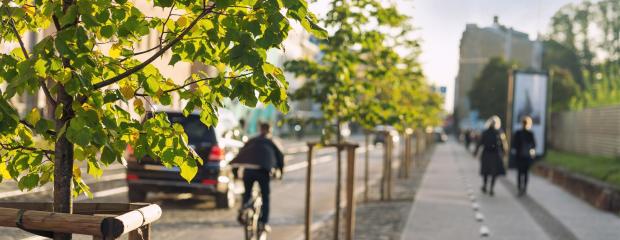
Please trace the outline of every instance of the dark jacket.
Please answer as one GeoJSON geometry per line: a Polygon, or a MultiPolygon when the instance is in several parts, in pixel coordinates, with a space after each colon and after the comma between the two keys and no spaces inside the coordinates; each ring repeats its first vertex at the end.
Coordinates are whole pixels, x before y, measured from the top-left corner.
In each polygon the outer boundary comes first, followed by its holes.
{"type": "Polygon", "coordinates": [[[536,145],[535,140],[533,133],[529,130],[525,129],[521,129],[514,134],[512,138],[511,145],[511,149],[513,149],[516,159],[516,163],[517,167],[524,167],[530,164],[534,156],[530,155],[530,149],[535,149],[536,145]]]}
{"type": "Polygon", "coordinates": [[[476,156],[480,148],[482,148],[482,152],[480,166],[480,175],[505,175],[505,169],[503,160],[503,156],[506,150],[505,135],[499,130],[493,128],[489,128],[483,132],[479,142],[478,141],[475,152],[476,156]]]}
{"type": "Polygon", "coordinates": [[[246,165],[254,165],[258,166],[262,169],[270,171],[273,169],[283,169],[284,165],[284,158],[283,154],[273,141],[264,135],[260,135],[249,140],[239,152],[239,153],[231,162],[231,164],[246,165]]]}

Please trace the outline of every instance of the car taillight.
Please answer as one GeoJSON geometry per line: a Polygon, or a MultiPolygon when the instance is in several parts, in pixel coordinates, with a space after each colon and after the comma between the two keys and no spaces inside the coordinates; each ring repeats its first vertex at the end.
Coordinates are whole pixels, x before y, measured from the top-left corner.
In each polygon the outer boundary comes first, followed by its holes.
{"type": "Polygon", "coordinates": [[[212,179],[205,179],[200,182],[204,185],[213,185],[217,184],[217,181],[212,179]]]}
{"type": "Polygon", "coordinates": [[[136,160],[134,154],[134,150],[132,146],[128,144],[125,151],[125,159],[127,159],[129,161],[134,161],[136,160]]]}
{"type": "Polygon", "coordinates": [[[211,147],[211,148],[208,160],[211,161],[220,161],[224,159],[224,151],[217,145],[215,145],[211,147]]]}
{"type": "Polygon", "coordinates": [[[126,180],[137,180],[140,178],[136,175],[134,174],[127,174],[126,176],[126,180]]]}

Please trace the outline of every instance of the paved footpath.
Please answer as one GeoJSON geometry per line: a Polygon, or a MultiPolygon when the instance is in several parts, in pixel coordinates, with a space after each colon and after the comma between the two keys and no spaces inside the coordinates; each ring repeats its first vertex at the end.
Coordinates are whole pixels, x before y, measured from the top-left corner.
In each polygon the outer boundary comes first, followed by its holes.
{"type": "Polygon", "coordinates": [[[454,141],[450,141],[437,147],[429,165],[409,216],[406,227],[402,235],[402,240],[469,239],[491,239],[514,240],[520,239],[535,240],[571,240],[578,239],[615,240],[620,239],[620,217],[592,208],[584,202],[539,177],[531,175],[528,196],[516,197],[515,173],[509,172],[509,176],[499,179],[495,187],[495,196],[491,197],[480,192],[481,181],[478,172],[479,165],[472,155],[454,141]]]}

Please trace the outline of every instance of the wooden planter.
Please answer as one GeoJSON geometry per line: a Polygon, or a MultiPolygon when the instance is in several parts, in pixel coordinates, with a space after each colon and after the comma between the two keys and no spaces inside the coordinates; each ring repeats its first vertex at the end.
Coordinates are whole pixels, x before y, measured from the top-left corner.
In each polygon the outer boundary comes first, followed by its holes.
{"type": "Polygon", "coordinates": [[[129,240],[150,239],[150,224],[159,219],[162,213],[161,209],[158,205],[142,203],[74,203],[73,208],[74,214],[58,213],[52,212],[52,203],[20,203],[6,202],[0,204],[0,226],[20,228],[27,231],[45,235],[54,232],[89,235],[96,239],[115,239],[123,235],[128,234],[129,240]]]}

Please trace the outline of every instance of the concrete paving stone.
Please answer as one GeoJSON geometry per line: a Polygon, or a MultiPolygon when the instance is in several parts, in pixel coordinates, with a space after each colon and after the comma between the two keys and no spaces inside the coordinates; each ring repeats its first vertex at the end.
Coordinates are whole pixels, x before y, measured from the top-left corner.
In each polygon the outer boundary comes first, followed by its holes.
{"type": "Polygon", "coordinates": [[[407,227],[402,239],[478,239],[482,237],[489,239],[515,240],[519,239],[546,240],[550,239],[545,232],[519,203],[505,186],[496,183],[494,197],[482,194],[478,189],[480,178],[478,174],[478,161],[474,161],[473,156],[454,142],[449,142],[438,147],[433,157],[410,216],[407,227]]]}
{"type": "Polygon", "coordinates": [[[478,231],[479,225],[475,220],[471,208],[471,201],[468,197],[465,184],[459,175],[457,167],[452,159],[452,148],[455,148],[450,144],[441,144],[436,147],[435,152],[425,174],[420,188],[414,203],[401,239],[406,240],[417,239],[415,240],[456,239],[477,239],[479,235],[478,231]]]}
{"type": "MultiPolygon", "coordinates": [[[[616,215],[596,209],[584,201],[579,199],[543,178],[535,175],[530,175],[528,189],[528,196],[542,207],[567,228],[579,239],[614,240],[620,239],[620,217],[616,215]]],[[[516,185],[516,173],[512,172],[506,180],[511,183],[511,187],[516,185]]]]}

